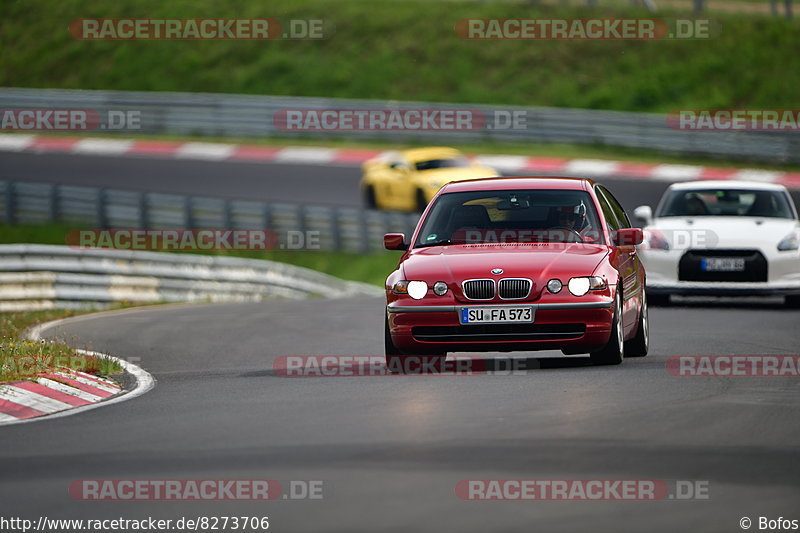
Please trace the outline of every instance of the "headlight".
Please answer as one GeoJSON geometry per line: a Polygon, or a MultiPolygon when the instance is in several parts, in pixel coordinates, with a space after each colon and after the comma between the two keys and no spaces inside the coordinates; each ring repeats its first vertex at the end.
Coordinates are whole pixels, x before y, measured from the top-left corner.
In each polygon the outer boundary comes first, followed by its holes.
{"type": "Polygon", "coordinates": [[[422,281],[412,281],[402,280],[395,283],[392,291],[396,294],[407,294],[415,299],[422,299],[427,294],[428,288],[427,284],[422,281]]]}
{"type": "Polygon", "coordinates": [[[605,289],[606,287],[605,281],[601,277],[595,276],[589,277],[581,277],[571,278],[568,284],[569,292],[576,296],[583,296],[590,290],[596,290],[605,289]]]}
{"type": "Polygon", "coordinates": [[[780,251],[785,251],[798,250],[800,247],[800,237],[797,232],[793,232],[785,237],[778,245],[777,248],[780,251]]]}
{"type": "Polygon", "coordinates": [[[437,281],[433,286],[433,291],[436,295],[441,296],[445,295],[448,291],[448,287],[446,283],[441,281],[437,281]]]}
{"type": "Polygon", "coordinates": [[[556,294],[560,292],[563,286],[562,282],[558,279],[552,279],[547,282],[547,288],[550,293],[556,294]]]}
{"type": "Polygon", "coordinates": [[[427,284],[423,281],[409,281],[407,288],[408,295],[414,299],[420,300],[427,295],[428,289],[427,284]]]}

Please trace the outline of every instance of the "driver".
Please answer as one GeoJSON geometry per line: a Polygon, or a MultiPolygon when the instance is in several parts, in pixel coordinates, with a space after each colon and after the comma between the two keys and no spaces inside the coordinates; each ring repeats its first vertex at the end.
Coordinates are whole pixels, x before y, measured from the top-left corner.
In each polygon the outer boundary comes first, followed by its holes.
{"type": "Polygon", "coordinates": [[[571,206],[558,207],[558,226],[562,228],[573,230],[579,233],[583,230],[586,223],[586,206],[581,202],[571,206]]]}
{"type": "Polygon", "coordinates": [[[593,241],[592,233],[587,222],[587,209],[583,202],[581,200],[576,204],[557,208],[557,227],[553,229],[568,230],[574,232],[580,236],[582,240],[589,242],[593,241]]]}

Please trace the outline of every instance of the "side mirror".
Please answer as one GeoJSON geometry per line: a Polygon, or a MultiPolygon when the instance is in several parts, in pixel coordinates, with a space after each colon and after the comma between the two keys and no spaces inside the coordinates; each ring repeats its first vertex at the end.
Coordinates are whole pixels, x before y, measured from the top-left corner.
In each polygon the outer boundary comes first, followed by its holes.
{"type": "Polygon", "coordinates": [[[652,224],[653,218],[653,213],[651,207],[646,205],[637,207],[634,211],[634,216],[644,222],[645,225],[649,225],[652,224]]]}
{"type": "Polygon", "coordinates": [[[390,250],[408,250],[408,245],[405,241],[405,235],[402,233],[389,233],[384,235],[384,245],[385,249],[390,250]]]}
{"type": "Polygon", "coordinates": [[[618,246],[635,246],[641,244],[644,238],[643,231],[641,228],[625,228],[616,231],[613,239],[615,244],[618,246]]]}

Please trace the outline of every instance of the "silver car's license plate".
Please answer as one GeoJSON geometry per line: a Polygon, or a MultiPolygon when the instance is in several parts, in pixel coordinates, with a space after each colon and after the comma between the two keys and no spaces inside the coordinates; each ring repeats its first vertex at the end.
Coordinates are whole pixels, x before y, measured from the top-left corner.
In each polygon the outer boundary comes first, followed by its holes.
{"type": "Polygon", "coordinates": [[[534,320],[534,310],[532,306],[473,306],[460,308],[460,322],[462,325],[483,324],[520,323],[532,323],[534,320]]]}
{"type": "Polygon", "coordinates": [[[740,272],[745,270],[745,259],[740,257],[714,257],[712,258],[703,258],[701,262],[701,269],[704,271],[740,272]]]}

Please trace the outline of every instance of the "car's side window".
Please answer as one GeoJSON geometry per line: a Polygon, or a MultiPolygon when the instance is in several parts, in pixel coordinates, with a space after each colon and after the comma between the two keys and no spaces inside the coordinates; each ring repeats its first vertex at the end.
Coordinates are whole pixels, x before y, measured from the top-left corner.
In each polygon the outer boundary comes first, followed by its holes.
{"type": "Polygon", "coordinates": [[[609,202],[603,193],[602,188],[596,185],[595,190],[599,203],[605,219],[606,219],[609,229],[613,231],[620,229],[620,225],[615,213],[609,202]]]}
{"type": "Polygon", "coordinates": [[[601,186],[599,188],[604,196],[607,200],[615,214],[616,218],[619,222],[620,228],[628,228],[632,227],[629,219],[624,209],[616,199],[608,190],[601,186]]]}

